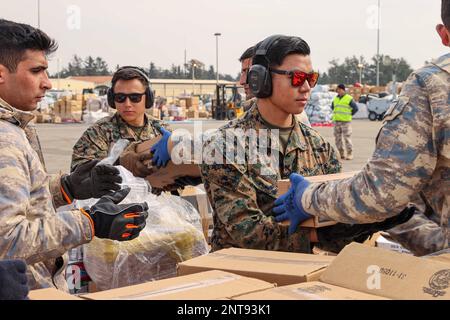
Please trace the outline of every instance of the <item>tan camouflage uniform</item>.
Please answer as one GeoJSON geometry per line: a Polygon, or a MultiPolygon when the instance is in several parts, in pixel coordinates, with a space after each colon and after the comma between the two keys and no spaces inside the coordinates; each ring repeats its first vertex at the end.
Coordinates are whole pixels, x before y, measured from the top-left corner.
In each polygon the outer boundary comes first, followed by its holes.
{"type": "Polygon", "coordinates": [[[344,158],[345,152],[346,150],[347,155],[352,154],[353,150],[353,145],[351,140],[352,130],[351,122],[334,122],[333,131],[336,146],[340,154],[341,158],[344,158]]]}
{"type": "Polygon", "coordinates": [[[140,128],[135,128],[127,124],[120,116],[117,112],[114,115],[103,118],[87,129],[76,143],[73,148],[71,171],[74,171],[77,166],[94,159],[102,159],[106,158],[113,144],[120,139],[127,139],[134,143],[151,139],[160,134],[159,128],[165,126],[158,120],[145,114],[145,126],[139,134],[140,128]]]}
{"type": "MultiPolygon", "coordinates": [[[[223,164],[201,164],[201,170],[202,176],[208,196],[214,210],[214,227],[211,243],[213,250],[229,247],[301,252],[311,252],[309,237],[309,229],[300,228],[292,235],[288,237],[288,227],[275,222],[272,212],[273,203],[276,198],[278,179],[287,179],[292,172],[297,172],[307,176],[336,173],[341,171],[341,166],[331,145],[327,142],[313,129],[296,120],[285,151],[280,154],[280,163],[273,166],[268,166],[264,163],[253,164],[248,162],[241,164],[227,162],[223,164]],[[270,170],[269,174],[262,170],[270,170]]],[[[256,105],[255,105],[240,118],[232,121],[218,130],[204,145],[204,149],[214,146],[226,135],[226,131],[236,129],[253,130],[267,129],[256,105]]],[[[271,140],[269,136],[272,153],[279,152],[278,141],[271,140]]],[[[219,156],[225,160],[223,149],[218,146],[219,156]]],[[[245,148],[245,159],[249,158],[249,149],[245,148]]]]}
{"type": "Polygon", "coordinates": [[[307,188],[302,199],[302,203],[306,211],[312,214],[347,223],[367,223],[382,220],[397,214],[410,202],[420,202],[421,198],[428,203],[429,209],[426,215],[417,215],[404,225],[396,227],[391,235],[404,246],[415,253],[420,255],[447,248],[449,239],[450,177],[450,54],[446,54],[430,64],[412,73],[405,83],[398,102],[392,105],[385,115],[385,122],[378,135],[376,149],[372,157],[360,173],[352,178],[339,182],[332,182],[325,184],[313,184],[307,188]]]}
{"type": "Polygon", "coordinates": [[[53,287],[67,291],[68,289],[63,272],[68,260],[67,251],[91,240],[92,232],[89,221],[79,210],[61,212],[55,213],[55,207],[64,204],[60,189],[60,175],[48,176],[42,162],[42,154],[34,127],[29,123],[33,115],[16,109],[10,106],[4,101],[0,99],[0,259],[24,259],[28,266],[28,278],[30,289],[53,287]]]}

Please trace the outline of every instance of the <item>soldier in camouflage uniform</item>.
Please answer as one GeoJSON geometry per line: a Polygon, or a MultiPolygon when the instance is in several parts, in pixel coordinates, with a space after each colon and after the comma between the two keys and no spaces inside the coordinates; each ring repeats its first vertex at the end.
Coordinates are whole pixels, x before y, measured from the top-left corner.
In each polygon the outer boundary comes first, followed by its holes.
{"type": "MultiPolygon", "coordinates": [[[[102,159],[107,157],[112,145],[120,139],[126,139],[132,142],[127,151],[132,153],[137,143],[154,138],[156,136],[161,135],[161,128],[163,125],[160,121],[146,114],[145,109],[151,107],[151,103],[147,102],[148,96],[144,95],[139,97],[138,101],[131,101],[130,96],[123,101],[114,101],[114,107],[118,109],[114,115],[103,118],[86,130],[73,147],[73,151],[71,167],[72,172],[80,164],[96,159],[102,159]]],[[[149,80],[141,70],[133,67],[126,67],[118,70],[113,76],[111,89],[115,100],[123,94],[139,94],[143,93],[147,90],[151,90],[149,80]]],[[[150,174],[150,170],[146,166],[141,163],[147,159],[136,159],[136,164],[132,171],[135,176],[144,177],[150,174]]]]}
{"type": "MultiPolygon", "coordinates": [[[[270,98],[258,99],[244,115],[221,128],[205,143],[204,150],[212,149],[216,154],[214,163],[207,163],[207,159],[200,167],[205,187],[214,211],[214,228],[211,241],[212,251],[228,247],[300,252],[311,252],[310,229],[299,227],[297,232],[289,236],[287,226],[275,222],[271,211],[277,192],[277,180],[287,178],[291,172],[298,172],[308,176],[336,173],[340,172],[341,166],[332,147],[314,130],[298,121],[293,115],[302,112],[314,83],[306,81],[298,87],[291,86],[289,76],[273,74],[273,92],[270,98]],[[254,129],[257,133],[267,130],[269,163],[259,162],[253,163],[249,161],[250,153],[259,146],[235,145],[234,150],[241,148],[245,151],[244,161],[240,163],[228,158],[222,143],[229,133],[239,135],[239,129],[247,133],[254,129]],[[278,131],[279,135],[272,138],[271,133],[278,131]],[[278,157],[280,162],[272,163],[278,157]],[[277,120],[284,117],[282,121],[277,120]]],[[[269,60],[280,69],[299,69],[306,72],[311,72],[312,68],[309,56],[309,47],[302,39],[294,37],[284,37],[271,47],[268,53],[269,60]],[[287,46],[289,50],[283,49],[287,46]]]]}
{"type": "MultiPolygon", "coordinates": [[[[249,87],[247,79],[248,71],[252,64],[252,59],[254,55],[254,46],[251,46],[242,54],[239,60],[241,63],[240,85],[243,85],[247,100],[243,104],[243,108],[245,112],[249,110],[256,103],[256,99],[253,95],[249,87]]],[[[295,115],[299,121],[306,125],[311,126],[307,115],[305,109],[299,114],[295,115]]]]}
{"type": "MultiPolygon", "coordinates": [[[[315,183],[298,187],[293,185],[287,194],[293,194],[294,198],[282,195],[283,199],[293,199],[293,205],[297,205],[298,210],[291,210],[290,200],[282,200],[280,206],[286,206],[285,216],[279,220],[287,219],[300,221],[312,215],[352,224],[356,224],[377,221],[396,215],[409,203],[424,203],[425,210],[414,215],[407,223],[390,230],[391,237],[417,255],[422,255],[435,251],[442,250],[449,247],[450,176],[450,54],[446,54],[411,74],[404,84],[398,102],[394,103],[386,113],[384,124],[377,137],[376,149],[372,157],[360,173],[349,179],[337,182],[315,183]]],[[[442,0],[442,19],[445,24],[436,26],[444,45],[450,46],[450,0],[442,0]]]]}
{"type": "MultiPolygon", "coordinates": [[[[27,25],[0,19],[0,218],[0,259],[21,259],[27,263],[27,276],[30,289],[53,287],[67,291],[68,287],[63,272],[68,261],[67,250],[88,242],[95,236],[104,237],[102,231],[112,235],[111,225],[114,221],[117,230],[121,230],[129,221],[120,222],[114,219],[118,216],[114,214],[104,217],[103,213],[95,213],[94,206],[87,210],[72,210],[55,213],[55,208],[77,199],[91,198],[95,195],[100,197],[112,190],[119,189],[120,178],[116,168],[105,166],[98,166],[92,169],[95,162],[82,166],[71,175],[58,174],[51,176],[47,175],[37,134],[35,129],[30,122],[34,117],[29,111],[36,109],[37,103],[51,86],[46,70],[48,65],[46,55],[55,51],[57,47],[56,43],[41,31],[27,25]]],[[[111,201],[102,198],[103,202],[113,209],[118,208],[111,201]]],[[[134,208],[137,215],[141,216],[141,211],[134,208]]]]}

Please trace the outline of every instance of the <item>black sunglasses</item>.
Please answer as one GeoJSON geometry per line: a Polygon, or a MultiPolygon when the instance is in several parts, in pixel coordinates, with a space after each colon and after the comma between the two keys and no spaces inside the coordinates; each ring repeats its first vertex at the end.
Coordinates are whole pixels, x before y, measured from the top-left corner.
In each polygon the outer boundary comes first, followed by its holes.
{"type": "Polygon", "coordinates": [[[128,94],[122,93],[115,93],[114,96],[114,101],[118,103],[122,103],[126,101],[127,97],[129,98],[132,103],[138,103],[142,100],[142,96],[146,94],[144,93],[132,93],[128,94]]]}

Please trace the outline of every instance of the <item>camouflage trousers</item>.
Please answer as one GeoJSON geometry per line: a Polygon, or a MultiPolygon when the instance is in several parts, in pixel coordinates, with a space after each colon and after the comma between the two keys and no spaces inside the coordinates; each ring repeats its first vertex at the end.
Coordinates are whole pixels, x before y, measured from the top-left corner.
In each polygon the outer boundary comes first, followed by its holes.
{"type": "Polygon", "coordinates": [[[335,143],[338,150],[341,154],[342,156],[344,151],[347,151],[347,154],[351,154],[353,145],[352,144],[351,137],[352,131],[351,122],[335,122],[334,125],[334,133],[335,143]]]}

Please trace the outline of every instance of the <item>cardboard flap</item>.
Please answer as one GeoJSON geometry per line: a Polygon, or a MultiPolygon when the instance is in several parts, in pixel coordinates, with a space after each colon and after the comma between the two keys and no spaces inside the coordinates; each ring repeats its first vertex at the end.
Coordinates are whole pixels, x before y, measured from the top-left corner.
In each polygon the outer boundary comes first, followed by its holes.
{"type": "Polygon", "coordinates": [[[219,271],[209,271],[181,277],[172,278],[131,286],[104,291],[83,296],[85,299],[100,300],[107,300],[111,299],[118,300],[191,300],[197,299],[204,300],[229,298],[233,296],[263,290],[274,287],[274,285],[257,279],[246,278],[235,274],[219,271]]]}
{"type": "Polygon", "coordinates": [[[334,257],[295,253],[261,250],[256,250],[232,248],[228,248],[182,262],[178,266],[178,272],[180,275],[212,269],[222,270],[246,276],[253,277],[282,285],[308,281],[309,277],[314,277],[317,271],[322,269],[329,265],[334,257]]]}
{"type": "Polygon", "coordinates": [[[28,297],[31,300],[83,300],[83,299],[65,292],[58,290],[54,288],[44,288],[46,289],[42,289],[32,290],[30,291],[28,297]]]}
{"type": "Polygon", "coordinates": [[[445,263],[398,253],[388,250],[374,247],[370,247],[356,243],[353,243],[345,247],[320,277],[320,281],[330,284],[392,299],[450,299],[450,266],[445,263]]]}
{"type": "Polygon", "coordinates": [[[234,300],[386,300],[387,298],[380,297],[328,284],[314,281],[315,282],[309,282],[280,287],[243,295],[231,298],[234,300]]]}

